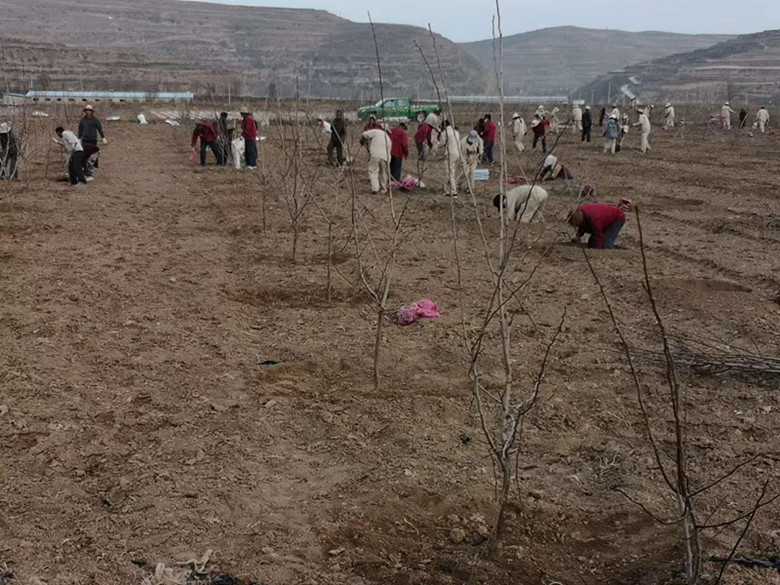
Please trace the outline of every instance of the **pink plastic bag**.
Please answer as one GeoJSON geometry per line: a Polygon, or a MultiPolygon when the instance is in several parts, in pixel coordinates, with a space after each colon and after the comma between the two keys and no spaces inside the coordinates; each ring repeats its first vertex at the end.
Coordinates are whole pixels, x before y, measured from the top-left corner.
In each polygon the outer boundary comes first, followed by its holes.
{"type": "Polygon", "coordinates": [[[402,326],[407,326],[415,323],[420,319],[433,319],[441,317],[440,313],[436,304],[431,299],[423,299],[412,305],[401,307],[398,312],[397,317],[398,324],[402,326]]]}
{"type": "Polygon", "coordinates": [[[189,162],[193,164],[196,164],[198,161],[198,153],[194,150],[193,150],[189,158],[189,162]]]}

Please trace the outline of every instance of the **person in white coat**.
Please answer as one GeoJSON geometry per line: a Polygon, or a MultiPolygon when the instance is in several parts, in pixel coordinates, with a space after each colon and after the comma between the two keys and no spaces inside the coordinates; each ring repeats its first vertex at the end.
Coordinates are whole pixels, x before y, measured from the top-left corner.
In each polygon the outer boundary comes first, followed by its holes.
{"type": "Polygon", "coordinates": [[[389,166],[391,146],[391,141],[389,136],[385,130],[381,128],[376,128],[364,132],[361,139],[361,144],[367,144],[370,156],[369,160],[368,171],[372,194],[386,193],[389,185],[389,166]]]}
{"type": "Polygon", "coordinates": [[[769,113],[763,105],[758,111],[756,115],[756,120],[759,130],[764,134],[770,119],[769,113]]]}
{"type": "Polygon", "coordinates": [[[558,116],[559,111],[560,111],[558,107],[554,107],[551,113],[550,121],[550,125],[549,127],[550,131],[556,134],[559,133],[560,127],[560,120],[558,116]]]}
{"type": "Polygon", "coordinates": [[[611,105],[611,112],[610,110],[609,117],[610,117],[614,116],[617,120],[621,120],[621,115],[619,110],[616,104],[611,105]]]}
{"type": "Polygon", "coordinates": [[[481,159],[484,153],[484,142],[479,136],[476,130],[472,130],[469,135],[461,140],[460,145],[462,168],[462,173],[466,183],[466,190],[470,187],[472,191],[474,190],[476,170],[481,159]]]}
{"type": "Polygon", "coordinates": [[[457,197],[457,178],[458,172],[461,167],[461,142],[459,133],[452,126],[450,120],[445,120],[443,124],[443,129],[440,133],[436,144],[443,150],[444,156],[445,173],[448,179],[444,189],[444,194],[450,196],[457,197]]]}
{"type": "Polygon", "coordinates": [[[527,126],[523,119],[518,112],[513,115],[512,133],[513,135],[514,145],[518,153],[522,153],[525,149],[523,142],[523,138],[527,133],[527,126]]]}
{"type": "Polygon", "coordinates": [[[582,110],[579,104],[574,104],[572,111],[572,117],[573,121],[572,132],[575,133],[582,131],[582,119],[583,115],[582,110]]]}
{"type": "Polygon", "coordinates": [[[61,127],[57,127],[55,131],[58,138],[54,141],[63,146],[68,158],[68,164],[69,184],[74,186],[80,184],[86,184],[88,181],[84,173],[85,164],[84,155],[84,149],[81,140],[72,132],[61,127]]]}
{"type": "Polygon", "coordinates": [[[675,125],[675,110],[671,103],[666,103],[664,111],[664,115],[662,127],[665,130],[673,129],[675,125]]]}
{"type": "Polygon", "coordinates": [[[632,125],[635,127],[641,127],[641,145],[640,147],[643,154],[650,150],[649,137],[651,130],[651,126],[648,115],[646,113],[644,109],[639,109],[638,112],[640,114],[638,122],[632,125]]]}
{"type": "MultiPolygon", "coordinates": [[[[548,192],[539,186],[525,185],[521,185],[510,190],[506,193],[505,204],[505,212],[509,218],[525,223],[531,222],[534,217],[542,208],[548,197],[548,192]]],[[[493,205],[500,210],[501,198],[501,194],[497,194],[493,200],[493,205]]]]}
{"type": "Polygon", "coordinates": [[[731,114],[736,113],[735,111],[731,109],[729,101],[726,101],[721,110],[722,122],[723,127],[726,131],[731,129],[731,114]]]}

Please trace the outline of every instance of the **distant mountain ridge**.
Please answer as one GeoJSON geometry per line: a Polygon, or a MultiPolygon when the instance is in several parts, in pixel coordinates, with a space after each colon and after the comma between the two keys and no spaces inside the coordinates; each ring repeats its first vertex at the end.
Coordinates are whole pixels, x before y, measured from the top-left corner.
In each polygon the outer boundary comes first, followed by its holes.
{"type": "MultiPolygon", "coordinates": [[[[611,71],[620,70],[628,66],[670,55],[705,48],[733,38],[733,35],[691,35],[650,31],[646,32],[632,32],[604,29],[588,29],[569,26],[561,26],[508,36],[503,39],[504,72],[507,91],[521,95],[568,95],[580,87],[611,71]]],[[[459,45],[490,71],[494,71],[494,46],[492,39],[459,45]]]]}
{"type": "Polygon", "coordinates": [[[708,48],[674,55],[627,67],[624,72],[605,76],[580,88],[580,92],[604,97],[611,91],[612,95],[618,94],[624,85],[629,92],[637,95],[639,101],[645,103],[671,101],[679,103],[714,103],[730,100],[755,104],[759,102],[780,102],[780,29],[747,35],[743,35],[708,48]]]}
{"type": "MultiPolygon", "coordinates": [[[[379,97],[378,71],[370,25],[347,21],[324,11],[279,8],[249,7],[169,0],[0,0],[0,65],[0,81],[7,89],[24,90],[32,84],[41,90],[42,83],[51,89],[192,90],[201,93],[266,95],[269,90],[283,97],[310,96],[373,100],[379,97]]],[[[377,24],[375,28],[380,51],[386,96],[393,94],[428,97],[436,93],[415,41],[434,59],[430,34],[424,29],[410,26],[377,24]]],[[[483,92],[489,73],[473,58],[454,43],[437,34],[436,41],[444,73],[451,90],[457,93],[483,92]]]]}

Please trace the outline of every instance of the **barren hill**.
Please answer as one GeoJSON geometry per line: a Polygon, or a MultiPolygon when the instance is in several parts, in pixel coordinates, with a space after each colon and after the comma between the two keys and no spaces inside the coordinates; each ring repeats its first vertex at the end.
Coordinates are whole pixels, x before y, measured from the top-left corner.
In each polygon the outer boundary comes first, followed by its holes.
{"type": "MultiPolygon", "coordinates": [[[[619,70],[627,66],[677,53],[708,47],[734,37],[723,35],[691,35],[657,32],[643,32],[635,33],[608,29],[600,30],[564,26],[539,30],[505,37],[503,44],[505,77],[509,91],[523,95],[567,95],[577,88],[614,70],[619,70]]],[[[460,45],[490,71],[494,71],[493,40],[488,40],[460,45]]]]}
{"type": "Polygon", "coordinates": [[[584,94],[592,93],[603,101],[611,89],[614,96],[624,85],[643,102],[659,102],[668,100],[693,103],[719,102],[727,99],[745,101],[754,104],[759,101],[780,100],[780,30],[772,30],[754,34],[741,36],[705,49],[670,56],[660,59],[627,67],[624,72],[604,77],[581,89],[584,94]]]}
{"type": "MultiPolygon", "coordinates": [[[[347,21],[324,11],[231,6],[170,0],[24,0],[0,0],[0,57],[4,89],[26,89],[31,83],[39,88],[44,84],[52,89],[102,89],[189,90],[227,94],[229,88],[235,94],[264,95],[273,84],[281,96],[303,95],[372,99],[378,95],[377,69],[370,25],[347,21]]],[[[414,41],[420,44],[433,58],[432,43],[427,30],[409,26],[380,24],[376,26],[386,92],[415,96],[433,95],[430,78],[414,41]]],[[[448,82],[458,92],[483,92],[487,72],[477,61],[451,41],[439,36],[436,42],[448,82]]]]}

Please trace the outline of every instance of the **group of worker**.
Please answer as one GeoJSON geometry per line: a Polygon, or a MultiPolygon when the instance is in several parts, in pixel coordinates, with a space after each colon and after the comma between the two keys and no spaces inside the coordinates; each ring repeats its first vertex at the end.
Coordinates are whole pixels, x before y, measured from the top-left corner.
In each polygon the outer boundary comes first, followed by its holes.
{"type": "Polygon", "coordinates": [[[252,170],[257,169],[258,161],[258,150],[257,146],[258,132],[256,121],[248,107],[242,107],[241,112],[240,137],[234,139],[235,127],[230,123],[228,112],[222,112],[215,122],[198,122],[193,131],[191,142],[195,158],[199,154],[200,167],[207,167],[207,160],[208,150],[212,150],[218,166],[228,165],[230,161],[237,170],[241,168],[242,158],[247,169],[252,170]]]}
{"type": "Polygon", "coordinates": [[[94,170],[99,168],[99,160],[100,150],[99,143],[103,145],[107,144],[107,138],[101,122],[94,114],[94,107],[88,104],[83,111],[83,116],[79,122],[77,134],[59,125],[55,130],[56,137],[54,141],[62,147],[67,158],[68,180],[69,184],[73,186],[85,184],[94,180],[94,170]]]}

